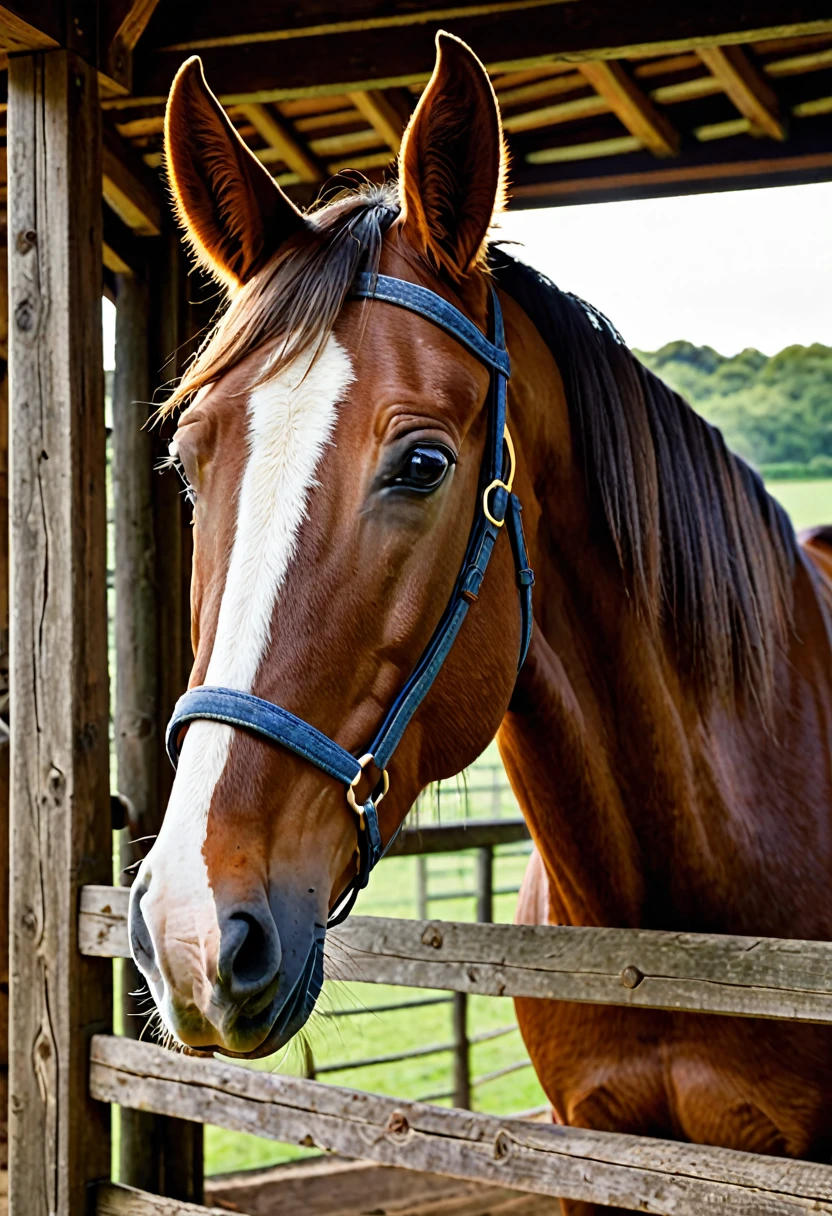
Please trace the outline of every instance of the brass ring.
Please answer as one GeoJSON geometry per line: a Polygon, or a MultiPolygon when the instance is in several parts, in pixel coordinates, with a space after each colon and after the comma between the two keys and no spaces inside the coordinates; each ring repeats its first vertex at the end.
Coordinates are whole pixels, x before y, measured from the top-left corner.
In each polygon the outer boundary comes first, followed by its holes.
{"type": "Polygon", "coordinates": [[[516,457],[513,443],[507,424],[504,428],[503,439],[506,445],[509,456],[509,473],[507,483],[500,479],[495,479],[483,490],[483,512],[490,523],[499,528],[503,527],[505,519],[498,520],[491,512],[489,506],[489,495],[495,488],[502,488],[509,494],[511,493],[516,470],[516,457]]]}
{"type": "MultiPolygon", "coordinates": [[[[347,802],[358,816],[362,829],[364,825],[364,816],[363,807],[356,802],[354,790],[363,775],[365,766],[375,759],[372,754],[366,752],[358,761],[360,769],[347,788],[346,793],[347,802]]],[[[388,772],[385,768],[382,772],[383,789],[381,793],[375,801],[376,808],[388,792],[390,783],[388,772]]]]}

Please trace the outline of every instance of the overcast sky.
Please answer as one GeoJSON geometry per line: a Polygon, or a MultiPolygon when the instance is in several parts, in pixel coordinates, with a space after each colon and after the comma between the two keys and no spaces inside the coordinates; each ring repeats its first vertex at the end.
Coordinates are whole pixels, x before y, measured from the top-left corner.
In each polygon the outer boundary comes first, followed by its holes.
{"type": "MultiPolygon", "coordinates": [[[[501,222],[504,235],[522,243],[521,256],[545,272],[560,286],[579,294],[608,314],[630,345],[649,351],[677,338],[711,346],[727,356],[752,345],[770,355],[791,344],[832,343],[832,183],[816,185],[508,213],[501,222]]],[[[105,366],[113,366],[113,309],[104,302],[105,366]]]]}

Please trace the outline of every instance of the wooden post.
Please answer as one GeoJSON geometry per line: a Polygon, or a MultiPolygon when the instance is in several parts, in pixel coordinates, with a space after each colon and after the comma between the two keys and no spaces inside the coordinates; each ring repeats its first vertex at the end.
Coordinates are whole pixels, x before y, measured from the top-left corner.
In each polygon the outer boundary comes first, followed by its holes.
{"type": "MultiPolygon", "coordinates": [[[[160,811],[157,794],[157,765],[159,761],[156,658],[157,646],[156,583],[152,498],[153,437],[146,426],[150,409],[148,329],[150,298],[147,277],[140,273],[116,276],[116,362],[113,386],[112,470],[115,523],[115,616],[116,674],[115,733],[119,793],[127,804],[127,825],[121,841],[120,858],[124,868],[144,856],[151,843],[137,846],[133,842],[159,831],[160,811]]],[[[160,1192],[163,1184],[162,1166],[164,1118],[125,1108],[120,1109],[119,1181],[147,1191],[160,1192]]],[[[129,958],[122,966],[121,1002],[125,1036],[139,1038],[149,1015],[146,1003],[136,995],[146,989],[145,981],[129,958]]],[[[122,881],[129,886],[134,871],[122,870],[122,881]]]]}
{"type": "MultiPolygon", "coordinates": [[[[181,488],[174,475],[152,475],[151,488],[155,561],[156,681],[156,819],[148,831],[157,832],[172,787],[173,771],[164,749],[164,729],[176,701],[186,687],[192,661],[189,600],[191,539],[189,511],[180,492],[181,488]]],[[[150,337],[151,392],[181,374],[191,335],[188,313],[187,266],[178,236],[171,228],[163,231],[152,278],[150,314],[158,320],[150,337]]],[[[159,1191],[182,1201],[201,1202],[203,1190],[203,1127],[168,1117],[158,1123],[156,1133],[161,1151],[159,1191]]],[[[153,464],[165,455],[173,427],[170,423],[152,429],[153,464]]]]}
{"type": "Polygon", "coordinates": [[[76,942],[80,886],[109,879],[112,872],[109,786],[106,585],[105,446],[101,333],[101,133],[96,71],[71,52],[57,50],[11,58],[9,70],[8,151],[10,331],[11,627],[11,863],[10,1202],[12,1216],[80,1216],[88,1210],[88,1185],[110,1174],[110,1110],[88,1096],[88,1058],[91,1037],[112,1022],[112,964],[80,956],[76,942]]]}
{"type": "Polygon", "coordinates": [[[453,992],[454,1080],[454,1106],[463,1109],[471,1109],[470,1065],[470,1048],[467,1031],[467,993],[453,992]]]}
{"type": "Polygon", "coordinates": [[[485,846],[477,850],[476,857],[476,920],[481,923],[493,923],[493,865],[494,855],[492,846],[485,846]]]}
{"type": "Polygon", "coordinates": [[[8,741],[9,635],[8,456],[8,278],[7,235],[4,228],[0,232],[0,1168],[8,1165],[8,991],[9,969],[8,945],[9,939],[9,745],[8,741]]]}
{"type": "Polygon", "coordinates": [[[425,921],[428,917],[428,864],[427,857],[421,854],[416,857],[416,885],[417,919],[425,921]]]}

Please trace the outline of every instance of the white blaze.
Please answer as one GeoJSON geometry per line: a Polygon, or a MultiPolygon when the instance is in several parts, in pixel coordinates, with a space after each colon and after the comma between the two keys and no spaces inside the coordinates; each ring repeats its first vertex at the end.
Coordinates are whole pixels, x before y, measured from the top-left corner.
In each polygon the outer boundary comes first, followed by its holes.
{"type": "MultiPolygon", "coordinates": [[[[332,335],[315,361],[308,353],[252,391],[248,404],[248,458],[239,489],[236,532],[205,683],[250,691],[269,643],[274,607],[296,548],[299,529],[307,513],[309,491],[315,484],[315,472],[335,426],[337,407],[353,377],[350,358],[332,335]]],[[[153,909],[157,899],[164,904],[164,939],[190,943],[200,962],[187,971],[206,977],[206,953],[215,963],[219,945],[219,929],[203,851],[210,804],[228,757],[234,729],[219,723],[200,721],[189,726],[162,829],[145,863],[152,880],[141,905],[151,936],[155,932],[153,909]]],[[[192,993],[197,1004],[205,1010],[209,993],[192,993]]],[[[153,940],[157,954],[162,943],[153,940]]],[[[170,994],[165,991],[162,1012],[170,994]]]]}

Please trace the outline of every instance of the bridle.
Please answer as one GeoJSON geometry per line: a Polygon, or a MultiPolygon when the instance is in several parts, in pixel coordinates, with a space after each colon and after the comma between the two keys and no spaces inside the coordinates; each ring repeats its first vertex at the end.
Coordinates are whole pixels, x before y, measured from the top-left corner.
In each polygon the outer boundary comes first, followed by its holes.
{"type": "Polygon", "coordinates": [[[456,339],[490,369],[488,434],[481,470],[478,503],[461,569],[447,607],[417,664],[386,715],[368,751],[358,759],[312,725],[279,706],[248,693],[230,688],[203,686],[190,689],[178,700],[167,729],[166,746],[174,767],[178,762],[182,727],[196,720],[211,720],[238,727],[288,749],[344,784],[348,803],[358,818],[358,872],[336,903],[327,926],[339,925],[351,911],[360,890],[366,886],[371,871],[393,842],[397,832],[383,849],[376,809],[390,787],[387,766],[408,725],[433,684],[478,593],[500,530],[508,524],[518,583],[521,613],[521,641],[518,671],[523,665],[531,639],[533,573],[529,566],[521,518],[521,504],[512,490],[515,468],[514,448],[506,423],[506,393],[510,369],[501,310],[496,293],[492,288],[491,341],[460,310],[432,291],[407,281],[365,272],[357,276],[349,296],[398,306],[424,317],[456,339]],[[373,762],[382,778],[363,805],[356,801],[355,790],[367,765],[373,762]],[[505,455],[508,459],[508,473],[504,471],[505,455]]]}

